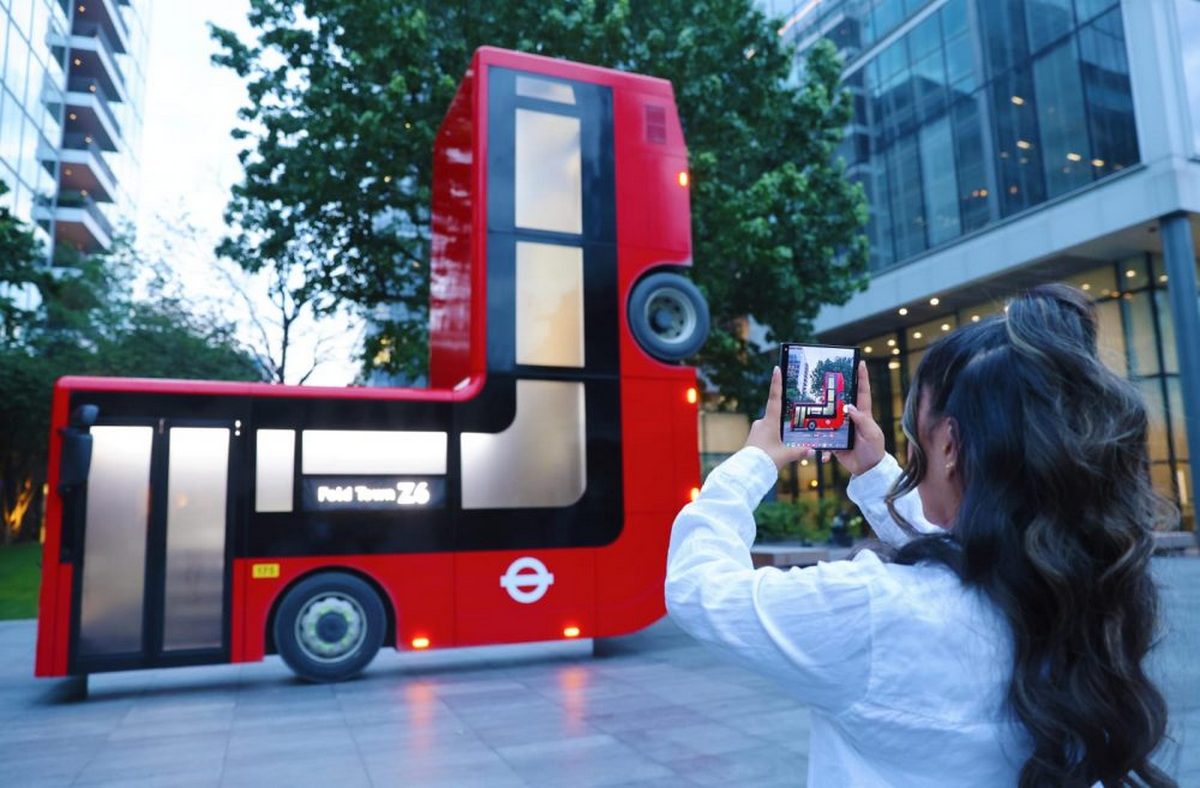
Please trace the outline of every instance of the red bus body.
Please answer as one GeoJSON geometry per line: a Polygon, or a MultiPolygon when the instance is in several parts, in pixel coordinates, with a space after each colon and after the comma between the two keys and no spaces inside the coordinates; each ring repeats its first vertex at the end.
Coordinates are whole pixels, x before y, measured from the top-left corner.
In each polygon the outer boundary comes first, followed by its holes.
{"type": "Polygon", "coordinates": [[[434,153],[430,389],[334,388],[242,383],[71,377],[58,380],[54,394],[35,675],[56,676],[133,668],[260,660],[271,649],[272,616],[285,590],[316,571],[336,569],[358,575],[379,591],[389,617],[387,646],[432,648],[619,635],[644,627],[664,615],[662,592],[669,524],[699,482],[694,369],[657,361],[642,350],[630,333],[625,311],[631,287],[649,271],[690,266],[691,243],[686,151],[671,86],[663,80],[485,47],[477,51],[439,132],[434,153]],[[188,501],[163,501],[170,486],[202,483],[173,477],[167,462],[188,427],[229,437],[220,636],[197,646],[172,633],[172,611],[190,603],[170,597],[172,569],[161,566],[177,538],[165,525],[188,501]],[[93,474],[123,460],[92,456],[86,500],[59,493],[60,471],[71,415],[84,404],[98,407],[97,451],[120,454],[117,436],[148,436],[144,544],[129,541],[141,571],[141,604],[124,611],[104,608],[104,589],[87,589],[93,611],[81,614],[85,560],[97,547],[87,540],[103,506],[126,507],[125,497],[106,502],[93,474]],[[561,243],[582,248],[586,359],[573,368],[520,364],[519,289],[511,258],[532,246],[561,243]],[[502,216],[517,201],[511,137],[539,111],[581,123],[582,225],[578,240],[553,232],[527,233],[502,216]],[[330,497],[355,494],[356,474],[306,471],[354,461],[306,454],[319,436],[343,447],[361,430],[364,456],[375,451],[377,431],[445,436],[443,474],[423,472],[435,491],[434,510],[410,513],[327,509],[330,497]],[[578,393],[584,488],[576,501],[531,502],[495,483],[506,474],[536,482],[538,457],[562,455],[570,439],[550,422],[532,444],[533,405],[521,416],[521,398],[532,391],[569,391],[578,393]],[[293,446],[290,494],[263,508],[268,433],[293,446]],[[503,584],[523,558],[539,561],[554,578],[538,601],[521,603],[503,584]],[[135,646],[81,640],[81,616],[108,616],[135,646]],[[554,105],[561,96],[541,83],[567,85],[579,102],[554,105]]]}
{"type": "Polygon", "coordinates": [[[826,372],[823,379],[821,399],[808,402],[797,403],[794,408],[791,423],[793,429],[805,428],[810,430],[821,429],[837,430],[842,427],[846,418],[844,404],[844,376],[837,372],[826,372]]]}

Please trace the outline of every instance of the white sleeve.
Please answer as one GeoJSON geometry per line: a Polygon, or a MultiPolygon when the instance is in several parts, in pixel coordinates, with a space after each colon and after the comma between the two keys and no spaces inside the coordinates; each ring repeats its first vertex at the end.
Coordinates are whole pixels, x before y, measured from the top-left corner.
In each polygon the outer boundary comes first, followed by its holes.
{"type": "Polygon", "coordinates": [[[753,509],[778,475],[772,460],[758,448],[745,448],[709,474],[699,498],[682,509],[673,525],[668,556],[666,603],[672,619],[691,636],[718,648],[739,662],[777,680],[804,702],[835,713],[851,705],[865,694],[871,666],[871,584],[886,568],[871,551],[862,551],[856,559],[782,571],[774,568],[753,569],[749,548],[755,536],[753,509]]]}
{"type": "MultiPolygon", "coordinates": [[[[886,453],[881,461],[869,470],[857,476],[852,477],[847,487],[847,495],[859,508],[879,538],[893,547],[898,548],[914,538],[896,522],[886,505],[885,498],[901,471],[894,457],[886,453]]],[[[944,529],[926,520],[918,493],[914,490],[894,501],[897,511],[921,534],[940,533],[944,529]]]]}

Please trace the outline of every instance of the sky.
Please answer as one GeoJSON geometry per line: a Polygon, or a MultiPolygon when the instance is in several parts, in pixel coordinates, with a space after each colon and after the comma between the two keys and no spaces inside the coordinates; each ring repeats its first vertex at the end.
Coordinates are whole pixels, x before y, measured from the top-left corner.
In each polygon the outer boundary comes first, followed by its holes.
{"type": "MultiPolygon", "coordinates": [[[[185,219],[197,232],[196,241],[176,243],[172,254],[174,267],[189,292],[200,301],[227,304],[230,316],[237,314],[237,300],[213,273],[213,248],[226,231],[222,215],[232,187],[240,178],[239,144],[229,136],[237,122],[236,111],[247,102],[244,84],[232,71],[211,65],[210,59],[216,48],[209,35],[207,22],[235,30],[246,41],[252,37],[247,20],[248,0],[207,0],[196,3],[153,3],[145,99],[138,226],[139,240],[144,246],[161,248],[165,239],[173,237],[169,227],[185,219]]],[[[360,330],[357,324],[348,332],[346,319],[305,326],[305,335],[292,351],[300,357],[294,368],[289,358],[289,383],[310,368],[317,337],[325,336],[329,360],[319,366],[306,383],[313,385],[345,385],[351,381],[358,367],[353,358],[360,330]]],[[[250,286],[263,293],[262,283],[249,282],[250,286]]],[[[244,338],[249,340],[253,331],[246,325],[244,338]]],[[[262,310],[269,309],[263,294],[262,310]]]]}

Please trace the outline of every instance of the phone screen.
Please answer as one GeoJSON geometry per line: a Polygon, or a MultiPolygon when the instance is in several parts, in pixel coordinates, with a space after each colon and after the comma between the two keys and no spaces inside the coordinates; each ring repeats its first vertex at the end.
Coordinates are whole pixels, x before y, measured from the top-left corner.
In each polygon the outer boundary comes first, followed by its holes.
{"type": "Polygon", "coordinates": [[[805,445],[821,450],[845,450],[853,447],[853,426],[844,406],[855,403],[859,349],[854,347],[791,343],[782,343],[780,364],[784,386],[780,428],[782,441],[789,446],[805,445]]]}

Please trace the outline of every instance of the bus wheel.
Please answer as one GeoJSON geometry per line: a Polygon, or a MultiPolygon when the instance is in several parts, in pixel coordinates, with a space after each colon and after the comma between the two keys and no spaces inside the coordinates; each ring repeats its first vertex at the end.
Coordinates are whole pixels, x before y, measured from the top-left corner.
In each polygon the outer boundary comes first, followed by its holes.
{"type": "Polygon", "coordinates": [[[809,420],[806,426],[809,431],[815,431],[817,427],[817,423],[813,420],[809,420]]]}
{"type": "Polygon", "coordinates": [[[707,338],[709,330],[709,313],[707,305],[698,289],[690,280],[676,273],[658,272],[645,277],[634,286],[629,300],[628,319],[631,331],[640,346],[650,355],[660,360],[670,362],[680,361],[693,355],[699,350],[707,338]]]}
{"type": "Polygon", "coordinates": [[[286,664],[301,678],[315,682],[331,682],[343,680],[360,672],[375,656],[383,642],[387,620],[383,604],[374,590],[360,578],[341,572],[327,572],[308,577],[289,590],[279,606],[274,623],[274,637],[278,651],[286,664]]]}

